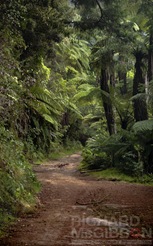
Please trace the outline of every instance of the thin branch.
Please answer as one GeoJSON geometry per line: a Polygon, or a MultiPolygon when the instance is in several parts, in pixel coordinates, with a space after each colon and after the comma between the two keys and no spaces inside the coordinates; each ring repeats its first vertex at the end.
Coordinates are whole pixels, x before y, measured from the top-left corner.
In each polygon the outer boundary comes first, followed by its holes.
{"type": "Polygon", "coordinates": [[[103,14],[103,10],[98,0],[95,0],[100,10],[101,16],[100,20],[101,19],[102,19],[103,14]]]}
{"type": "Polygon", "coordinates": [[[81,205],[86,205],[84,206],[89,205],[93,205],[100,204],[105,201],[108,197],[110,195],[105,196],[104,198],[99,201],[93,201],[86,203],[82,203],[77,201],[76,204],[81,205]]]}

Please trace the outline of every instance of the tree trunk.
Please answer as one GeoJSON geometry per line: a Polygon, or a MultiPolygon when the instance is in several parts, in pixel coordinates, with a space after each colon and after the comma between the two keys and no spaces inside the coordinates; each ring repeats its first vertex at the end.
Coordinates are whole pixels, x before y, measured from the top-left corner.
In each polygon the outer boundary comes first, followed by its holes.
{"type": "MultiPolygon", "coordinates": [[[[114,120],[114,132],[116,135],[117,131],[116,116],[116,108],[112,105],[113,114],[114,120]]],[[[110,84],[114,89],[116,85],[115,77],[115,73],[113,72],[110,76],[110,84]]],[[[113,95],[115,98],[115,89],[114,91],[114,95],[113,95]]]]}
{"type": "Polygon", "coordinates": [[[115,74],[114,73],[110,75],[110,85],[115,88],[115,74]]]}
{"type": "Polygon", "coordinates": [[[148,79],[149,81],[153,80],[153,34],[150,34],[150,46],[148,56],[149,57],[148,62],[148,79]]]}
{"type": "MultiPolygon", "coordinates": [[[[102,96],[103,103],[105,114],[106,117],[108,130],[110,135],[114,134],[115,133],[114,122],[114,117],[112,104],[110,100],[106,101],[104,96],[102,96]]],[[[102,88],[100,89],[108,93],[110,92],[109,89],[108,82],[108,78],[109,78],[107,70],[103,69],[101,69],[100,87],[100,88],[102,88]]]]}
{"type": "MultiPolygon", "coordinates": [[[[138,51],[134,54],[136,59],[135,68],[135,72],[133,84],[133,95],[137,95],[139,93],[145,93],[145,78],[143,76],[142,65],[142,60],[144,56],[141,51],[138,51]],[[141,89],[140,86],[144,86],[144,88],[141,89]]],[[[144,94],[144,97],[142,96],[134,99],[133,103],[134,111],[134,116],[136,121],[138,121],[147,120],[148,118],[147,106],[146,101],[146,97],[144,94]]]]}
{"type": "Polygon", "coordinates": [[[122,72],[120,71],[118,72],[119,82],[123,83],[122,84],[122,87],[120,89],[122,95],[128,94],[127,93],[127,76],[126,72],[122,72]]]}
{"type": "Polygon", "coordinates": [[[119,84],[120,82],[121,86],[120,91],[122,95],[128,94],[127,93],[127,72],[124,66],[124,65],[126,62],[125,63],[125,59],[120,53],[119,58],[120,68],[118,72],[119,84]]]}

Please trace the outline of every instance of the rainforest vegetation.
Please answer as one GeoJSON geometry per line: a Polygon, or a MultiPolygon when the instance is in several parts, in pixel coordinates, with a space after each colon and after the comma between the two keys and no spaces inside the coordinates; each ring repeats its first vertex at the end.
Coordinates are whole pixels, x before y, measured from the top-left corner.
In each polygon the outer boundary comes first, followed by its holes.
{"type": "Polygon", "coordinates": [[[32,163],[38,159],[48,158],[52,152],[60,152],[62,146],[70,148],[83,145],[83,159],[82,169],[101,170],[112,168],[129,175],[140,177],[147,175],[152,179],[153,167],[153,13],[153,0],[147,0],[110,0],[64,0],[60,1],[50,0],[1,0],[0,5],[0,227],[6,224],[23,209],[27,209],[34,201],[35,194],[40,187],[32,170],[32,163]]]}

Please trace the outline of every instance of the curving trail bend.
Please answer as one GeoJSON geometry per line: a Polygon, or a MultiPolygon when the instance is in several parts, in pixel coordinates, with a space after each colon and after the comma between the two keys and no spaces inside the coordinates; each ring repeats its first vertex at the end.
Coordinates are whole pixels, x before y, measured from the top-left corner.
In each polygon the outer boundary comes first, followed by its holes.
{"type": "Polygon", "coordinates": [[[123,182],[99,181],[83,174],[81,174],[77,171],[77,167],[81,160],[80,152],[56,161],[49,162],[34,168],[38,178],[42,184],[42,190],[38,197],[40,201],[35,213],[21,217],[15,225],[10,230],[8,237],[0,241],[0,245],[13,246],[36,246],[40,245],[47,246],[60,246],[79,245],[83,246],[94,245],[107,246],[116,245],[152,245],[153,227],[153,187],[127,183],[123,182]]]}

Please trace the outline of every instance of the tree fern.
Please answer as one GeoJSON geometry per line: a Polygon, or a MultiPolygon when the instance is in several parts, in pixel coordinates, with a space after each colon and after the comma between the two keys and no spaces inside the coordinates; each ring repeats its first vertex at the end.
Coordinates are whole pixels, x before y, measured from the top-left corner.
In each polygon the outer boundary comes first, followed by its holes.
{"type": "Polygon", "coordinates": [[[136,135],[137,134],[143,134],[143,135],[148,132],[152,133],[153,131],[153,120],[151,119],[152,120],[147,120],[136,122],[133,126],[133,128],[132,128],[136,135]]]}
{"type": "Polygon", "coordinates": [[[30,89],[30,92],[28,92],[26,101],[25,102],[28,108],[29,107],[35,111],[41,116],[48,122],[51,123],[57,130],[58,123],[58,119],[60,116],[62,111],[62,107],[61,106],[57,101],[57,99],[53,93],[42,87],[36,85],[30,89]]]}
{"type": "Polygon", "coordinates": [[[74,100],[77,102],[86,104],[88,102],[92,102],[94,100],[100,101],[101,99],[101,91],[100,89],[95,87],[88,84],[84,84],[78,87],[80,88],[77,89],[81,90],[74,96],[74,100]]]}

